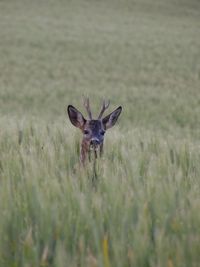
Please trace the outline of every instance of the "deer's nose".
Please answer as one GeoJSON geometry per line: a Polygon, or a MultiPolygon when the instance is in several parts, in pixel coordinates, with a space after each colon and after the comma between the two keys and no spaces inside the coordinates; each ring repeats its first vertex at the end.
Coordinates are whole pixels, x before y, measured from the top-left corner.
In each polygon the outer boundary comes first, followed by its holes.
{"type": "Polygon", "coordinates": [[[96,146],[100,144],[99,140],[97,138],[93,138],[92,140],[91,138],[90,145],[96,146]]]}

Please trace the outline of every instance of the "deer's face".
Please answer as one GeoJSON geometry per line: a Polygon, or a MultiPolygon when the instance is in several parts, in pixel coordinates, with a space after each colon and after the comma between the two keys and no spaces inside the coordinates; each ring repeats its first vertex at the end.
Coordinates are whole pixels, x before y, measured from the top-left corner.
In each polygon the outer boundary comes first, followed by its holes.
{"type": "MultiPolygon", "coordinates": [[[[68,115],[71,122],[74,126],[79,128],[82,131],[83,135],[83,139],[82,143],[87,152],[88,150],[92,149],[96,151],[101,145],[103,145],[105,131],[113,126],[114,126],[122,110],[122,108],[120,105],[118,108],[108,115],[102,119],[102,115],[105,110],[108,106],[109,105],[104,103],[103,107],[97,120],[92,119],[91,110],[90,112],[89,104],[89,100],[87,104],[88,105],[86,105],[90,119],[88,120],[85,119],[81,112],[77,110],[74,106],[70,105],[68,107],[68,115]]],[[[86,151],[82,151],[83,155],[86,151]]]]}
{"type": "Polygon", "coordinates": [[[83,139],[91,149],[96,149],[100,146],[99,145],[103,144],[105,131],[106,131],[103,124],[101,120],[87,120],[84,125],[83,128],[82,133],[83,131],[83,139]]]}

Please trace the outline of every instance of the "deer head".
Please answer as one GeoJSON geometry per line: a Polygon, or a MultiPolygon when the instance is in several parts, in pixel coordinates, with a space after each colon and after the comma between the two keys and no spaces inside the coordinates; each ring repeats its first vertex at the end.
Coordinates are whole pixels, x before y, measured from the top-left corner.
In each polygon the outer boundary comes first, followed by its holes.
{"type": "Polygon", "coordinates": [[[114,126],[122,110],[122,107],[120,106],[115,110],[111,113],[103,118],[102,119],[103,114],[105,111],[109,106],[110,102],[108,101],[103,101],[101,110],[99,115],[97,119],[93,119],[90,107],[89,99],[88,98],[84,100],[84,105],[87,111],[89,118],[88,120],[84,118],[84,117],[81,112],[77,110],[74,106],[70,105],[68,107],[68,112],[69,118],[71,122],[74,126],[79,128],[82,132],[83,133],[83,137],[81,145],[81,152],[80,159],[82,163],[84,163],[88,154],[89,157],[91,151],[93,150],[95,154],[95,159],[97,156],[97,151],[99,150],[101,157],[103,150],[103,146],[105,131],[114,126]]]}

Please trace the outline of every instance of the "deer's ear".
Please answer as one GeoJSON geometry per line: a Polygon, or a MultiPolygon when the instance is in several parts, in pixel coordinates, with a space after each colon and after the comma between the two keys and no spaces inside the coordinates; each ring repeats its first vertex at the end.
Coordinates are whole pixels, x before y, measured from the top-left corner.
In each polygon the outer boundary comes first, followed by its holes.
{"type": "Polygon", "coordinates": [[[79,112],[76,108],[71,105],[69,105],[67,111],[68,109],[68,115],[71,122],[74,126],[80,128],[81,130],[84,125],[86,121],[81,112],[79,112]]]}
{"type": "Polygon", "coordinates": [[[122,110],[122,108],[120,105],[118,108],[104,118],[103,118],[102,122],[106,130],[114,126],[117,121],[118,118],[122,110]]]}

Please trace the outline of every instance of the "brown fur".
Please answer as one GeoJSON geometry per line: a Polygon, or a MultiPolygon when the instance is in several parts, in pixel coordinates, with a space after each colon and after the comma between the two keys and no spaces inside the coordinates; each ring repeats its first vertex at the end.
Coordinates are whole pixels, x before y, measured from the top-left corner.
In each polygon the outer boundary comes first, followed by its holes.
{"type": "Polygon", "coordinates": [[[88,101],[84,104],[87,110],[90,119],[88,120],[85,119],[81,112],[71,105],[68,106],[68,112],[69,118],[72,124],[76,127],[80,128],[83,134],[83,137],[81,145],[80,158],[81,163],[85,164],[87,157],[91,157],[90,156],[91,147],[94,152],[95,156],[96,159],[97,155],[97,151],[99,151],[100,156],[102,155],[103,151],[103,147],[104,135],[107,129],[108,129],[115,125],[116,122],[121,112],[122,108],[121,106],[119,107],[111,113],[102,119],[101,117],[103,113],[107,108],[109,104],[106,105],[104,100],[104,102],[99,116],[97,120],[92,119],[92,116],[91,111],[89,105],[89,100],[86,100],[88,101]]]}

